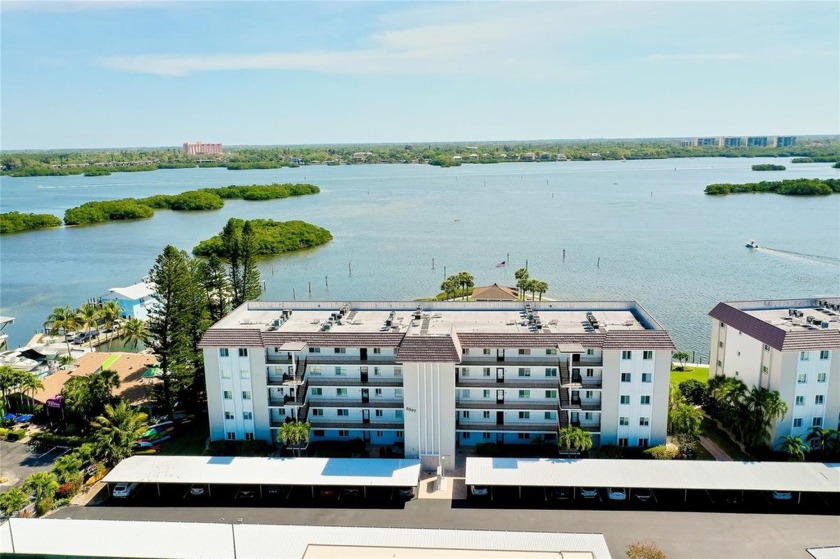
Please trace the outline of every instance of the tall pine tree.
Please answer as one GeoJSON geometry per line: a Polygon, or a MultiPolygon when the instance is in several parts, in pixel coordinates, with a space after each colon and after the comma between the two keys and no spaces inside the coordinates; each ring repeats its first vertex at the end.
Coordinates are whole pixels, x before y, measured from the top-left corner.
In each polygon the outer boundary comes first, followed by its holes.
{"type": "Polygon", "coordinates": [[[252,226],[250,221],[246,221],[242,230],[240,246],[240,259],[242,267],[242,276],[244,301],[259,299],[261,294],[260,279],[260,274],[255,262],[255,240],[252,226]]]}
{"type": "Polygon", "coordinates": [[[210,323],[214,324],[223,318],[229,312],[231,291],[230,285],[224,263],[219,256],[213,253],[206,261],[201,262],[200,267],[201,282],[206,293],[209,318],[210,323]]]}

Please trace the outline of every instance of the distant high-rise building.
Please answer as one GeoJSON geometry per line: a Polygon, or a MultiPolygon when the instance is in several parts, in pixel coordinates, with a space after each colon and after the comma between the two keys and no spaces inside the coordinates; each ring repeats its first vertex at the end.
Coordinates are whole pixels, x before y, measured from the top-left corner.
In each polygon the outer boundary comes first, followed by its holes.
{"type": "Polygon", "coordinates": [[[723,147],[730,148],[736,148],[743,147],[744,143],[743,138],[739,137],[723,137],[723,147]]]}
{"type": "Polygon", "coordinates": [[[719,146],[721,140],[717,137],[705,137],[701,138],[697,138],[696,145],[700,147],[714,147],[719,146]]]}
{"type": "Polygon", "coordinates": [[[771,144],[771,139],[766,136],[759,137],[747,137],[747,147],[766,147],[771,144]]]}
{"type": "Polygon", "coordinates": [[[206,144],[200,141],[191,143],[187,142],[183,144],[184,152],[189,155],[208,154],[223,154],[222,143],[216,143],[206,144]]]}
{"type": "Polygon", "coordinates": [[[792,147],[795,145],[797,137],[793,136],[777,136],[776,141],[776,147],[792,147]]]}

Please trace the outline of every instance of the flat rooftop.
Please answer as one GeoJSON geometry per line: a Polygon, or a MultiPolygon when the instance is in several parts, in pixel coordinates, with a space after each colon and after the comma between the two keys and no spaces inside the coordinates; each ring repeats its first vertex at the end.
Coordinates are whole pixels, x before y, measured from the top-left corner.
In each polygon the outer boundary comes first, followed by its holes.
{"type": "Polygon", "coordinates": [[[788,332],[795,332],[810,331],[820,329],[827,329],[840,330],[840,299],[827,298],[814,301],[808,300],[790,300],[791,304],[780,308],[769,308],[757,305],[752,306],[747,303],[741,310],[747,314],[788,332]],[[820,301],[828,305],[819,305],[820,301]]]}
{"type": "Polygon", "coordinates": [[[380,301],[376,302],[265,302],[255,301],[241,306],[217,323],[213,328],[228,329],[243,329],[289,333],[314,333],[318,332],[345,333],[400,333],[406,335],[448,335],[453,329],[458,333],[475,333],[512,334],[537,332],[559,334],[578,334],[611,331],[629,331],[662,330],[648,313],[635,302],[441,302],[429,303],[380,301]],[[597,320],[597,325],[589,320],[590,313],[597,320]]]}

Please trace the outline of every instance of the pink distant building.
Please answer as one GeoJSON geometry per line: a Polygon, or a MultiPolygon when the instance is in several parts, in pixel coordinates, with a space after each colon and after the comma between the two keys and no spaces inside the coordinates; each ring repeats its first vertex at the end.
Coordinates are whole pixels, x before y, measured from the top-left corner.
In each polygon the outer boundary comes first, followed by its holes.
{"type": "Polygon", "coordinates": [[[188,142],[183,144],[184,152],[189,155],[208,154],[222,154],[223,152],[221,143],[216,143],[206,144],[200,141],[192,143],[188,142]]]}

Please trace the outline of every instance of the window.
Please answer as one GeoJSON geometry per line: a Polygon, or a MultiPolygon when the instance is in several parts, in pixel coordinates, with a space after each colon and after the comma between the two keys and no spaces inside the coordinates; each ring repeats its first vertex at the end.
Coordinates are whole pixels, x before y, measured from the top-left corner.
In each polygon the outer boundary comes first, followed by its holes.
{"type": "Polygon", "coordinates": [[[586,355],[589,356],[594,356],[595,354],[595,350],[591,348],[590,348],[586,350],[586,355]]]}
{"type": "Polygon", "coordinates": [[[521,355],[530,355],[530,349],[524,348],[525,349],[521,348],[518,350],[518,354],[521,355]]]}
{"type": "Polygon", "coordinates": [[[461,375],[465,377],[468,377],[469,375],[469,367],[462,367],[461,370],[461,375]]]}
{"type": "Polygon", "coordinates": [[[530,419],[530,412],[528,411],[520,411],[518,414],[519,419],[530,419]]]}
{"type": "Polygon", "coordinates": [[[530,377],[531,373],[531,372],[530,368],[519,368],[518,371],[518,376],[521,377],[530,377]]]}
{"type": "Polygon", "coordinates": [[[628,445],[628,438],[623,437],[618,439],[618,446],[621,447],[627,447],[628,445]]]}
{"type": "Polygon", "coordinates": [[[824,395],[816,395],[815,398],[815,404],[819,405],[824,404],[824,395]]]}
{"type": "Polygon", "coordinates": [[[556,399],[557,397],[557,391],[555,390],[546,390],[545,393],[545,398],[548,399],[556,399]]]}
{"type": "Polygon", "coordinates": [[[253,420],[253,412],[249,411],[245,411],[244,413],[243,411],[243,420],[253,420]]]}
{"type": "Polygon", "coordinates": [[[556,420],[556,412],[549,411],[545,411],[547,412],[544,412],[544,419],[547,420],[556,420]]]}
{"type": "Polygon", "coordinates": [[[232,391],[224,391],[223,394],[223,398],[228,400],[232,399],[232,391]]]}
{"type": "Polygon", "coordinates": [[[800,361],[808,361],[810,356],[808,351],[803,351],[801,352],[800,353],[800,361]]]}
{"type": "Polygon", "coordinates": [[[518,395],[520,399],[526,399],[530,398],[530,390],[519,390],[518,395]]]}
{"type": "Polygon", "coordinates": [[[483,419],[490,419],[490,411],[483,411],[483,419]]]}
{"type": "Polygon", "coordinates": [[[643,360],[652,360],[653,358],[653,351],[643,351],[643,360]]]}
{"type": "Polygon", "coordinates": [[[814,417],[812,421],[812,426],[814,427],[818,427],[822,426],[822,417],[814,417]]]}
{"type": "Polygon", "coordinates": [[[490,398],[491,396],[491,391],[489,390],[483,390],[482,393],[482,397],[485,398],[490,398]]]}
{"type": "Polygon", "coordinates": [[[222,368],[222,378],[230,379],[231,377],[231,373],[230,369],[226,368],[222,368]]]}
{"type": "Polygon", "coordinates": [[[463,354],[465,355],[469,355],[469,348],[463,348],[463,354]]]}
{"type": "Polygon", "coordinates": [[[350,434],[349,430],[338,430],[338,436],[341,437],[348,437],[350,434]]]}
{"type": "Polygon", "coordinates": [[[376,409],[375,412],[375,417],[383,417],[383,410],[379,409],[376,409]]]}
{"type": "Polygon", "coordinates": [[[396,388],[394,392],[396,398],[403,398],[403,389],[401,388],[396,388]]]}
{"type": "Polygon", "coordinates": [[[337,416],[341,417],[345,417],[349,416],[349,410],[347,409],[337,409],[337,416]]]}
{"type": "Polygon", "coordinates": [[[585,412],[584,415],[584,419],[588,421],[593,419],[592,418],[593,414],[590,412],[585,412]]]}
{"type": "Polygon", "coordinates": [[[821,350],[820,353],[820,357],[819,355],[820,360],[825,360],[829,359],[830,355],[830,352],[827,350],[821,350]]]}
{"type": "Polygon", "coordinates": [[[321,437],[324,436],[324,430],[313,430],[312,435],[313,433],[313,436],[321,437]]]}
{"type": "Polygon", "coordinates": [[[235,440],[235,433],[233,432],[227,432],[226,435],[227,440],[235,440]]]}
{"type": "Polygon", "coordinates": [[[466,410],[465,410],[461,412],[461,417],[464,419],[468,419],[470,416],[470,412],[466,410]]]}
{"type": "Polygon", "coordinates": [[[381,372],[380,367],[374,367],[373,372],[374,376],[381,376],[381,372]]]}
{"type": "Polygon", "coordinates": [[[471,432],[465,432],[461,434],[463,440],[467,440],[470,439],[471,432]]]}
{"type": "Polygon", "coordinates": [[[310,395],[313,396],[321,396],[323,393],[323,389],[319,387],[314,387],[310,389],[310,395]]]}
{"type": "Polygon", "coordinates": [[[770,351],[770,346],[768,344],[764,344],[763,349],[765,350],[763,351],[770,351]]]}
{"type": "Polygon", "coordinates": [[[620,378],[621,382],[631,382],[631,373],[621,373],[621,374],[620,378]]]}
{"type": "Polygon", "coordinates": [[[336,366],[334,369],[336,377],[337,376],[342,376],[346,374],[346,369],[340,366],[336,366]]]}
{"type": "Polygon", "coordinates": [[[250,370],[248,369],[241,369],[240,372],[240,376],[242,379],[246,379],[250,378],[250,370]]]}
{"type": "Polygon", "coordinates": [[[485,432],[483,433],[482,434],[482,438],[485,439],[490,439],[490,434],[489,432],[485,432]]]}
{"type": "Polygon", "coordinates": [[[470,389],[463,389],[462,388],[461,393],[462,398],[467,399],[469,399],[471,394],[470,389]]]}
{"type": "Polygon", "coordinates": [[[649,440],[646,438],[639,438],[638,445],[641,447],[647,447],[649,444],[649,440]]]}
{"type": "Polygon", "coordinates": [[[629,426],[629,417],[625,417],[623,416],[619,418],[619,425],[622,426],[629,426]]]}
{"type": "Polygon", "coordinates": [[[403,411],[402,409],[399,409],[395,410],[395,417],[398,419],[402,420],[403,418],[403,411]]]}
{"type": "Polygon", "coordinates": [[[632,351],[626,350],[624,351],[622,351],[622,360],[630,360],[632,357],[632,351]]]}
{"type": "Polygon", "coordinates": [[[484,356],[485,355],[489,355],[491,354],[491,350],[488,348],[483,348],[482,352],[484,356]]]}
{"type": "Polygon", "coordinates": [[[520,440],[526,440],[530,439],[530,435],[527,433],[517,433],[517,438],[520,440]]]}
{"type": "Polygon", "coordinates": [[[649,418],[647,417],[640,417],[639,424],[641,426],[649,426],[649,418]]]}
{"type": "Polygon", "coordinates": [[[801,427],[802,425],[802,418],[794,418],[793,421],[793,427],[801,427]]]}
{"type": "Polygon", "coordinates": [[[234,419],[234,415],[233,412],[227,411],[225,411],[224,416],[226,420],[232,420],[234,419]]]}
{"type": "Polygon", "coordinates": [[[320,366],[314,365],[309,369],[308,374],[310,375],[317,376],[322,374],[322,370],[320,366]]]}
{"type": "Polygon", "coordinates": [[[722,322],[720,322],[720,328],[725,328],[725,324],[722,322]]]}
{"type": "Polygon", "coordinates": [[[722,362],[721,360],[717,360],[717,367],[721,367],[722,366],[722,362]]]}
{"type": "Polygon", "coordinates": [[[229,356],[229,352],[228,348],[219,348],[219,356],[222,357],[227,357],[229,356]]]}
{"type": "Polygon", "coordinates": [[[348,389],[346,388],[337,388],[336,391],[336,396],[339,397],[344,397],[348,396],[348,389]]]}
{"type": "Polygon", "coordinates": [[[324,415],[324,410],[319,408],[314,408],[311,410],[313,415],[314,416],[320,417],[324,415]]]}
{"type": "Polygon", "coordinates": [[[719,341],[719,348],[723,348],[724,347],[724,343],[723,341],[719,341]]]}
{"type": "Polygon", "coordinates": [[[376,437],[379,438],[383,437],[384,436],[384,432],[382,431],[376,431],[375,434],[376,437]]]}
{"type": "Polygon", "coordinates": [[[804,396],[796,396],[795,401],[795,405],[800,406],[800,405],[804,405],[804,396]]]}
{"type": "Polygon", "coordinates": [[[239,347],[238,352],[239,357],[247,357],[248,355],[248,349],[246,348],[240,348],[239,347]]]}
{"type": "Polygon", "coordinates": [[[652,382],[652,373],[642,373],[642,382],[644,383],[648,383],[652,382]]]}
{"type": "Polygon", "coordinates": [[[649,405],[650,403],[650,395],[640,396],[640,403],[643,405],[649,405]]]}
{"type": "Polygon", "coordinates": [[[627,405],[631,404],[630,403],[630,396],[628,395],[621,395],[620,398],[620,404],[627,405]]]}
{"type": "Polygon", "coordinates": [[[377,355],[381,354],[381,348],[376,347],[378,348],[373,348],[372,353],[373,351],[373,354],[377,355]]]}
{"type": "Polygon", "coordinates": [[[485,367],[484,369],[483,367],[483,376],[485,377],[489,377],[491,374],[491,370],[489,367],[485,367]]]}
{"type": "Polygon", "coordinates": [[[281,416],[286,416],[286,412],[285,408],[280,408],[278,411],[278,415],[281,416]]]}
{"type": "Polygon", "coordinates": [[[399,440],[400,439],[404,438],[404,432],[402,431],[398,431],[396,432],[396,436],[399,440]]]}
{"type": "Polygon", "coordinates": [[[827,376],[827,374],[825,373],[818,373],[817,378],[817,382],[823,383],[826,382],[827,376]]]}
{"type": "Polygon", "coordinates": [[[592,399],[593,397],[593,391],[591,390],[586,390],[585,393],[584,398],[587,399],[592,399]]]}
{"type": "Polygon", "coordinates": [[[545,369],[545,376],[548,377],[557,377],[557,368],[550,367],[545,369]]]}
{"type": "Polygon", "coordinates": [[[546,355],[557,355],[558,351],[556,348],[547,348],[546,351],[546,355]]]}
{"type": "Polygon", "coordinates": [[[767,366],[762,366],[762,373],[767,374],[768,374],[769,370],[767,366]]]}
{"type": "Polygon", "coordinates": [[[586,376],[589,377],[594,377],[594,369],[591,368],[587,368],[586,371],[586,376]]]}
{"type": "Polygon", "coordinates": [[[334,349],[334,353],[337,354],[346,354],[346,348],[342,347],[337,347],[335,348],[334,349]]]}
{"type": "Polygon", "coordinates": [[[382,395],[382,389],[380,388],[376,388],[374,391],[374,396],[377,397],[381,397],[382,395]]]}
{"type": "Polygon", "coordinates": [[[797,381],[799,383],[806,383],[807,381],[807,374],[802,373],[804,374],[798,374],[797,381]]]}
{"type": "Polygon", "coordinates": [[[400,367],[395,367],[394,370],[394,375],[397,377],[401,377],[402,375],[402,368],[400,367]]]}
{"type": "Polygon", "coordinates": [[[309,347],[308,349],[309,353],[320,353],[320,347],[309,347]]]}

